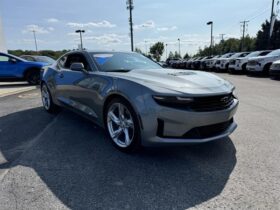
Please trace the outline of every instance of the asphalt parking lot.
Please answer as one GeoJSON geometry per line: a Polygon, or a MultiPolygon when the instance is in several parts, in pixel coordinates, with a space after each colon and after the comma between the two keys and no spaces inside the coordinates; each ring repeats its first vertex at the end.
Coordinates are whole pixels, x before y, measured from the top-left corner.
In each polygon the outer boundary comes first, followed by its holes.
{"type": "Polygon", "coordinates": [[[146,148],[135,154],[124,154],[112,147],[103,130],[84,119],[68,111],[63,111],[56,115],[50,115],[43,110],[38,89],[28,91],[0,97],[0,209],[136,209],[205,209],[209,208],[228,209],[280,209],[280,81],[238,75],[218,74],[236,85],[240,101],[240,105],[236,118],[239,127],[230,137],[219,141],[193,146],[165,148],[146,148]]]}

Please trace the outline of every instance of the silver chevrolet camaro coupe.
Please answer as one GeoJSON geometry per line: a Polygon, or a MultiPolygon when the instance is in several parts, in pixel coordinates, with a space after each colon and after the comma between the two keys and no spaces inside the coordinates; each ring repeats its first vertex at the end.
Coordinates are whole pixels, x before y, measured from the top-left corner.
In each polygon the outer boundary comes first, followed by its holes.
{"type": "Polygon", "coordinates": [[[231,134],[237,126],[233,119],[238,106],[238,100],[234,93],[234,86],[229,82],[210,73],[196,71],[167,69],[162,67],[153,61],[140,54],[131,52],[101,52],[84,50],[70,52],[62,56],[51,66],[46,66],[42,74],[41,89],[43,106],[47,112],[56,112],[59,107],[68,108],[86,117],[105,128],[113,144],[119,149],[126,152],[134,150],[140,146],[165,145],[174,145],[206,142],[221,139],[231,134]]]}

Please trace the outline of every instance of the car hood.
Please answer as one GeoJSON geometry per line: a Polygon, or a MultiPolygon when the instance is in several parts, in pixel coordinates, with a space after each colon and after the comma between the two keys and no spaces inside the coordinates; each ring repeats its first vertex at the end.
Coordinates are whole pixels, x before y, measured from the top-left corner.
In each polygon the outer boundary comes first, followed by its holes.
{"type": "Polygon", "coordinates": [[[266,56],[262,56],[252,57],[248,60],[259,60],[270,59],[271,57],[271,59],[280,57],[276,55],[273,56],[269,55],[271,56],[267,55],[266,56]]]}
{"type": "Polygon", "coordinates": [[[212,74],[205,72],[185,70],[163,69],[154,69],[148,70],[132,70],[128,72],[124,73],[120,73],[114,72],[113,75],[121,78],[128,79],[143,85],[155,91],[160,92],[166,92],[170,93],[174,92],[178,92],[186,94],[210,94],[225,93],[229,93],[235,88],[232,84],[225,80],[212,74]]]}

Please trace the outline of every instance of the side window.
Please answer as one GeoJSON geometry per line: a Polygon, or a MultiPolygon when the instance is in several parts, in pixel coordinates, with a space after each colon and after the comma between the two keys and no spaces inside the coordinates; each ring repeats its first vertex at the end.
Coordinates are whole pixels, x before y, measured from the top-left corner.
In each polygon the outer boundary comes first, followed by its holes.
{"type": "Polygon", "coordinates": [[[64,68],[69,69],[70,69],[71,64],[76,62],[81,63],[83,63],[85,69],[89,71],[90,71],[90,67],[86,59],[83,54],[79,53],[72,53],[74,54],[70,54],[67,58],[64,64],[64,68]]]}
{"type": "Polygon", "coordinates": [[[58,62],[58,67],[61,68],[66,68],[65,65],[66,61],[68,57],[68,55],[64,55],[66,56],[61,57],[59,61],[58,62]]]}
{"type": "Polygon", "coordinates": [[[0,62],[5,62],[9,61],[9,57],[8,56],[0,55],[0,62]]]}

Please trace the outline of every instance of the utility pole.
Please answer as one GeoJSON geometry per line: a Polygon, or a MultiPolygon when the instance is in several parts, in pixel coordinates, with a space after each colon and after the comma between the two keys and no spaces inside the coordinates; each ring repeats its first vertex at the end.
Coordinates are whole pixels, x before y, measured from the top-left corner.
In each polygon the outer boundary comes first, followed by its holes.
{"type": "MultiPolygon", "coordinates": [[[[271,31],[272,24],[274,13],[274,0],[272,0],[271,16],[270,19],[270,28],[268,36],[268,44],[267,48],[269,49],[271,44],[270,29],[271,31]]],[[[273,28],[272,31],[273,33],[273,28]]]]}
{"type": "Polygon", "coordinates": [[[220,34],[221,38],[221,41],[224,42],[224,36],[227,34],[220,34]]]}
{"type": "Polygon", "coordinates": [[[36,31],[34,29],[32,30],[33,34],[35,43],[35,47],[37,53],[38,51],[37,42],[36,35],[36,31]]]}
{"type": "Polygon", "coordinates": [[[129,21],[130,29],[131,45],[131,51],[134,51],[133,40],[133,26],[132,15],[132,11],[134,8],[133,4],[133,0],[127,0],[126,5],[127,3],[127,8],[129,11],[129,21]]]}
{"type": "Polygon", "coordinates": [[[241,22],[239,23],[241,23],[242,31],[242,38],[241,42],[240,51],[242,51],[244,47],[244,43],[245,33],[247,25],[248,22],[250,22],[245,20],[241,22]]]}

